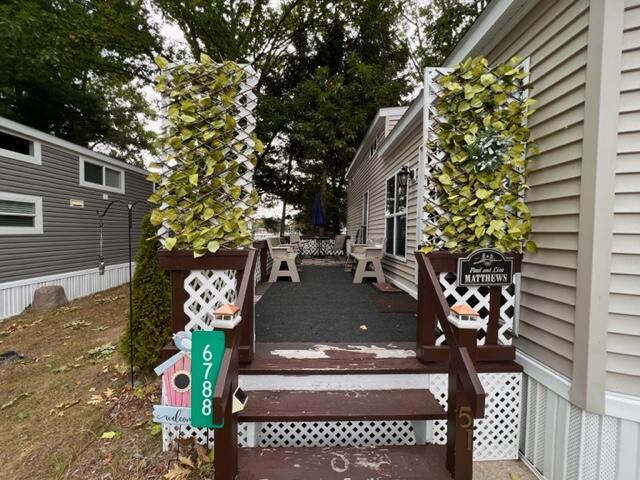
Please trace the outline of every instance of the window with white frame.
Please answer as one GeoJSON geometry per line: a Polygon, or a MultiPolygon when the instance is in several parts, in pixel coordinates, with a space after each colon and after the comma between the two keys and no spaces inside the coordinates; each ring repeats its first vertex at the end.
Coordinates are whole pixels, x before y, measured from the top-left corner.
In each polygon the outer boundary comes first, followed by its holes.
{"type": "Polygon", "coordinates": [[[5,192],[0,192],[0,235],[43,234],[42,206],[42,198],[36,196],[17,194],[5,192]]]}
{"type": "Polygon", "coordinates": [[[80,185],[88,187],[120,193],[124,193],[124,171],[91,159],[80,158],[80,185]]]}
{"type": "Polygon", "coordinates": [[[362,213],[362,221],[360,229],[360,239],[361,243],[367,243],[368,229],[369,200],[369,191],[367,191],[363,194],[362,213]]]}
{"type": "Polygon", "coordinates": [[[41,165],[41,142],[9,132],[10,131],[0,130],[0,157],[4,157],[36,164],[41,165]]]}
{"type": "Polygon", "coordinates": [[[401,258],[405,258],[406,252],[406,239],[407,223],[406,219],[407,201],[407,186],[402,186],[398,181],[398,172],[386,180],[385,219],[385,253],[388,255],[401,258]]]}

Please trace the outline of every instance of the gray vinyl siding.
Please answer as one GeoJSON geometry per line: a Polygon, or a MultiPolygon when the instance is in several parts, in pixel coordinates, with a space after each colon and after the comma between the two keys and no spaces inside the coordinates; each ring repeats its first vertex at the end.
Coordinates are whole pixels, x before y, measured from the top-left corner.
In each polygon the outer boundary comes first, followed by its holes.
{"type": "MultiPolygon", "coordinates": [[[[43,233],[31,235],[0,235],[0,284],[18,280],[95,268],[98,264],[99,249],[98,222],[96,216],[96,209],[103,210],[110,201],[117,199],[130,203],[137,200],[146,200],[152,192],[152,186],[141,172],[124,169],[125,195],[79,185],[79,155],[42,143],[42,165],[36,165],[0,156],[0,191],[42,197],[43,207],[43,233]],[[69,206],[69,199],[84,199],[84,209],[74,208],[69,206]],[[103,193],[107,193],[110,200],[103,200],[103,193]]],[[[127,225],[126,207],[114,204],[104,222],[104,255],[107,266],[123,263],[128,260],[127,225]]],[[[137,247],[141,219],[148,210],[148,204],[144,203],[134,207],[133,247],[137,247]]]]}
{"type": "Polygon", "coordinates": [[[515,341],[518,348],[568,377],[572,376],[576,293],[580,187],[585,91],[587,39],[589,20],[588,1],[540,1],[492,52],[483,52],[491,62],[504,61],[513,56],[530,57],[530,79],[535,86],[531,94],[537,101],[536,111],[529,119],[528,123],[541,154],[531,160],[530,188],[526,198],[533,217],[533,240],[538,244],[538,253],[525,255],[522,275],[520,321],[520,336],[515,341]]]}
{"type": "Polygon", "coordinates": [[[615,189],[613,239],[609,304],[609,323],[607,347],[607,369],[606,386],[607,390],[633,395],[640,395],[640,0],[627,0],[625,4],[619,115],[615,189]]]}

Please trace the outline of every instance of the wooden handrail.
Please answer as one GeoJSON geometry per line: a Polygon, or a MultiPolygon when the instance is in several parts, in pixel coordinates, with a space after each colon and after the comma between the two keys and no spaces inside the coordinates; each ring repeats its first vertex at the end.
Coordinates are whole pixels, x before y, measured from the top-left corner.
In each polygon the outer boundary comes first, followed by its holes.
{"type": "Polygon", "coordinates": [[[425,273],[428,280],[426,284],[430,290],[430,294],[435,298],[434,309],[449,348],[449,361],[463,388],[463,394],[475,418],[480,418],[484,416],[485,402],[485,392],[480,381],[470,355],[465,347],[460,347],[448,318],[450,313],[450,309],[447,303],[430,259],[425,255],[418,255],[419,266],[425,273]]]}
{"type": "Polygon", "coordinates": [[[227,409],[231,386],[233,379],[232,375],[234,354],[238,351],[241,337],[239,333],[244,321],[243,315],[246,303],[247,293],[254,276],[249,273],[254,272],[257,255],[255,250],[250,250],[247,256],[238,292],[235,303],[240,309],[241,320],[239,325],[231,331],[227,332],[225,342],[226,346],[214,390],[213,407],[213,423],[218,424],[224,419],[224,415],[227,409]]]}

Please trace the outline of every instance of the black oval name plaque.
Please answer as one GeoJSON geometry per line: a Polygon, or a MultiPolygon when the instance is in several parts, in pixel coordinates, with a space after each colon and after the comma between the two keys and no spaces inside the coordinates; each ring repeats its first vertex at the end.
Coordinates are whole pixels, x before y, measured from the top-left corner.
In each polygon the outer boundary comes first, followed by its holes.
{"type": "Polygon", "coordinates": [[[458,286],[506,286],[512,284],[513,280],[513,260],[495,249],[483,248],[472,252],[466,257],[458,258],[457,277],[457,282],[458,286]]]}

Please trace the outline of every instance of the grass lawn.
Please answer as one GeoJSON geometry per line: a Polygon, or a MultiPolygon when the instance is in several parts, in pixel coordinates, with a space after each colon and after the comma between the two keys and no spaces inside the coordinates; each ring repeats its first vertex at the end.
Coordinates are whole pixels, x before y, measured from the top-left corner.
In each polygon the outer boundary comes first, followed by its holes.
{"type": "Polygon", "coordinates": [[[127,287],[123,286],[80,299],[56,311],[38,314],[27,312],[0,323],[0,352],[16,351],[23,355],[23,359],[0,366],[0,423],[2,427],[0,438],[0,479],[158,479],[166,473],[169,457],[161,453],[161,435],[150,421],[151,405],[158,401],[158,380],[152,375],[137,379],[137,388],[132,392],[128,383],[128,366],[115,348],[127,317],[128,305],[127,287]]]}

